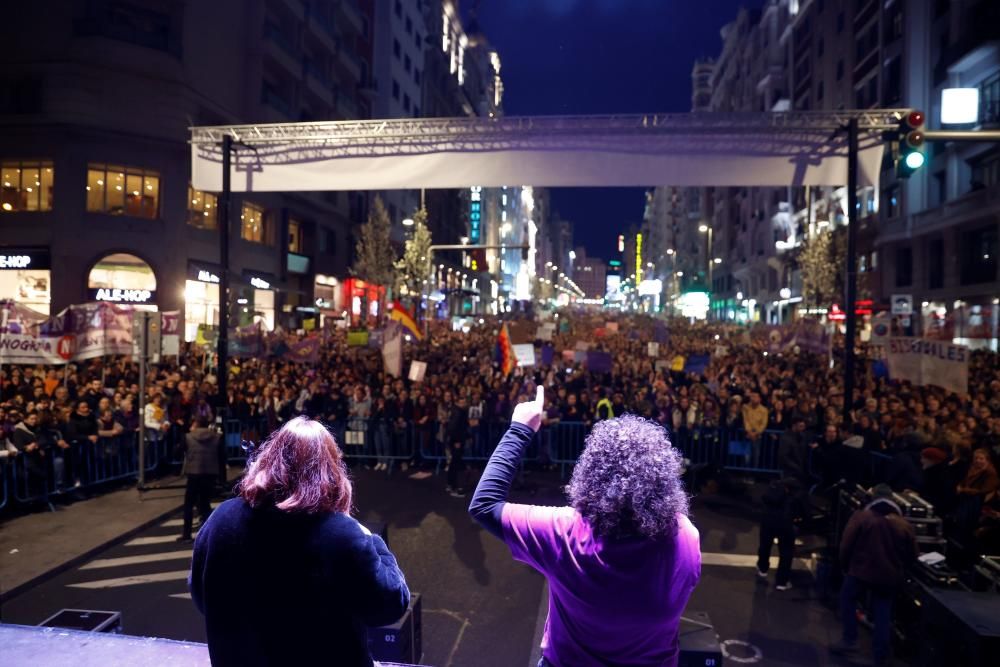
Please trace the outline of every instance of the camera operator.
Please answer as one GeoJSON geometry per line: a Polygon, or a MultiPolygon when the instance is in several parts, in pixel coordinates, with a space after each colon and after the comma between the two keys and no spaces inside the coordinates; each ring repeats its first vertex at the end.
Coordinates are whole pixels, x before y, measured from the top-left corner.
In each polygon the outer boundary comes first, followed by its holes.
{"type": "Polygon", "coordinates": [[[892,490],[888,485],[880,484],[873,489],[873,500],[862,509],[855,512],[848,521],[841,539],[840,558],[845,574],[841,592],[840,609],[843,626],[842,640],[831,648],[832,653],[849,654],[858,650],[858,623],[855,604],[862,591],[869,592],[870,614],[874,624],[873,651],[876,664],[889,664],[893,598],[902,582],[905,569],[918,555],[914,528],[904,519],[900,508],[892,499],[892,490]]]}

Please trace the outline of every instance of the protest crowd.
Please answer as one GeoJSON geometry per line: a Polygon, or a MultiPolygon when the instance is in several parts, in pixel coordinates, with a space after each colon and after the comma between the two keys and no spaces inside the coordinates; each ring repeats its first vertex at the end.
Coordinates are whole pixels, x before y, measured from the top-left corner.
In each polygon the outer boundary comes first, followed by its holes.
{"type": "Polygon", "coordinates": [[[630,411],[665,426],[685,455],[709,464],[715,455],[698,456],[701,447],[745,471],[776,473],[822,492],[842,480],[919,491],[954,522],[954,531],[986,551],[996,551],[1000,521],[996,459],[1000,449],[1000,370],[993,352],[973,352],[968,359],[968,392],[960,394],[934,386],[895,382],[880,370],[874,346],[858,346],[861,362],[849,421],[843,421],[843,376],[837,359],[839,343],[825,356],[782,343],[772,330],[627,317],[608,322],[602,317],[566,313],[538,327],[534,322],[512,321],[502,331],[520,350],[533,343],[536,359],[504,368],[502,351],[498,354],[498,321],[485,320],[462,332],[437,324],[425,340],[406,340],[403,357],[426,364],[424,377],[388,373],[379,347],[339,329],[312,334],[317,340],[302,358],[298,340],[264,340],[253,354],[233,359],[227,397],[219,397],[212,353],[192,343],[149,367],[144,414],[138,414],[138,365],[128,356],[102,357],[64,366],[3,366],[0,370],[0,455],[18,471],[13,497],[36,498],[110,478],[124,456],[134,456],[135,434],[142,419],[149,443],[163,448],[161,466],[174,460],[193,423],[225,414],[230,457],[244,440],[258,441],[295,416],[306,415],[339,427],[338,439],[352,462],[382,470],[412,466],[448,470],[449,491],[460,496],[470,482],[460,474],[468,460],[486,460],[515,405],[533,394],[537,382],[547,387],[543,433],[563,433],[559,438],[543,439],[532,464],[543,468],[572,462],[591,423],[630,411]]]}

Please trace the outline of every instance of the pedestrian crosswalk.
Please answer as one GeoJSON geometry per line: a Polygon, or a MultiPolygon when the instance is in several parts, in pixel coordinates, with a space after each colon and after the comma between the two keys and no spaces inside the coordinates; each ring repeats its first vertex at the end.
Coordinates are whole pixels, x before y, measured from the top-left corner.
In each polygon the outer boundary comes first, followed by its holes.
{"type": "MultiPolygon", "coordinates": [[[[192,599],[186,585],[192,553],[191,544],[176,542],[184,523],[182,518],[170,518],[162,522],[107,552],[107,556],[86,562],[77,569],[80,575],[64,585],[68,588],[96,591],[109,590],[131,590],[140,591],[143,586],[157,586],[149,590],[170,598],[185,600],[192,599]]],[[[219,503],[212,503],[213,510],[219,503]]]]}

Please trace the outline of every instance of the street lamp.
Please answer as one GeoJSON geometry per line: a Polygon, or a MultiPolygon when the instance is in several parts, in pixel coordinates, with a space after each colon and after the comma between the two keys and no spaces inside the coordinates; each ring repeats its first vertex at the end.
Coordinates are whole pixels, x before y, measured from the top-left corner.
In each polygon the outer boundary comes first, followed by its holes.
{"type": "Polygon", "coordinates": [[[708,258],[712,258],[713,242],[713,229],[706,224],[701,224],[698,228],[699,232],[703,233],[707,233],[707,237],[706,259],[709,259],[708,264],[708,285],[710,292],[713,288],[713,264],[721,263],[721,259],[717,258],[713,261],[708,258]]]}
{"type": "Polygon", "coordinates": [[[411,227],[415,224],[413,219],[411,218],[406,218],[402,220],[402,225],[405,227],[411,227]]]}

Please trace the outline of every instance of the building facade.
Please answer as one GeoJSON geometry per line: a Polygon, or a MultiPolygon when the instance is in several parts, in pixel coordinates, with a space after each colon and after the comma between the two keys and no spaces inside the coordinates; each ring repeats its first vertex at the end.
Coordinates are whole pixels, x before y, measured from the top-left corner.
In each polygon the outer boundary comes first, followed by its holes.
{"type": "MultiPolygon", "coordinates": [[[[360,118],[371,113],[362,91],[369,77],[365,48],[369,19],[355,0],[306,3],[269,0],[180,3],[162,2],[61,2],[27,6],[0,26],[6,50],[0,88],[11,92],[0,99],[0,160],[3,200],[0,218],[4,256],[31,257],[31,272],[21,276],[0,269],[0,297],[24,300],[37,310],[55,312],[72,303],[100,299],[182,311],[189,340],[200,325],[216,325],[219,311],[219,231],[216,195],[191,189],[189,125],[360,118]],[[229,28],[232,41],[213,39],[215,28],[229,28]]],[[[338,277],[345,277],[353,246],[353,231],[362,213],[358,194],[343,193],[256,194],[233,197],[230,270],[236,322],[292,326],[323,303],[329,315],[337,311],[338,277]]]]}

